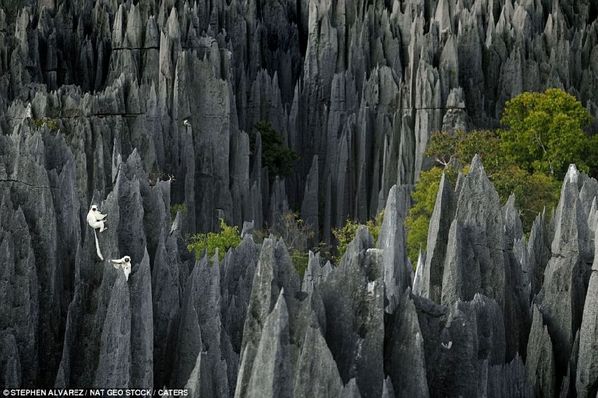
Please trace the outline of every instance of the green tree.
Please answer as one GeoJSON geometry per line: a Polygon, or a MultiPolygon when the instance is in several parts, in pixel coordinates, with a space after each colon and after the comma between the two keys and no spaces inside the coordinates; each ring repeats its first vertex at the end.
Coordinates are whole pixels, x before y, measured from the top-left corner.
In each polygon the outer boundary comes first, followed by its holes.
{"type": "Polygon", "coordinates": [[[506,156],[503,149],[500,134],[496,131],[486,130],[468,132],[458,131],[453,134],[442,132],[433,133],[429,141],[426,151],[426,155],[436,160],[437,164],[443,167],[452,166],[465,165],[469,163],[474,156],[478,154],[482,160],[487,173],[491,174],[495,171],[500,169],[504,165],[506,156]]]}
{"type": "Polygon", "coordinates": [[[206,252],[210,259],[218,250],[219,260],[223,259],[228,249],[236,247],[241,243],[241,238],[237,226],[230,226],[222,219],[220,219],[220,232],[215,232],[201,233],[193,235],[190,239],[187,247],[190,252],[195,253],[196,259],[200,259],[206,252]]]}
{"type": "Polygon", "coordinates": [[[522,169],[516,165],[510,165],[492,175],[491,179],[499,195],[500,199],[504,204],[512,192],[515,196],[515,203],[517,208],[520,212],[522,223],[524,230],[528,231],[531,227],[535,218],[544,208],[549,209],[556,207],[560,194],[560,181],[551,176],[540,172],[530,173],[522,169]]]}
{"type": "Polygon", "coordinates": [[[575,97],[559,89],[549,89],[542,93],[534,92],[525,92],[512,99],[507,101],[501,121],[507,128],[501,135],[502,143],[506,153],[512,158],[513,163],[530,172],[543,172],[555,176],[559,179],[563,177],[570,163],[575,163],[579,169],[588,172],[597,166],[588,162],[596,160],[596,148],[590,145],[596,141],[583,131],[591,123],[591,115],[575,97]]]}
{"type": "Polygon", "coordinates": [[[269,122],[263,121],[259,121],[250,132],[250,148],[252,153],[255,153],[255,144],[258,131],[261,138],[262,160],[263,166],[267,168],[271,180],[277,175],[282,177],[291,175],[295,161],[299,159],[299,155],[284,145],[281,136],[272,126],[269,122]]]}

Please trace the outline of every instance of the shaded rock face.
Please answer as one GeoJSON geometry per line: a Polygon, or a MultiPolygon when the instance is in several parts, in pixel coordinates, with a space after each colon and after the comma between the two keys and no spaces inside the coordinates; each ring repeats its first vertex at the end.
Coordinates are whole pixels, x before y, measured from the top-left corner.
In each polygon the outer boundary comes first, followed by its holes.
{"type": "Polygon", "coordinates": [[[456,193],[447,188],[442,180],[430,226],[428,242],[431,254],[436,255],[438,247],[444,248],[444,261],[421,261],[424,269],[416,275],[415,303],[424,340],[427,377],[431,396],[475,396],[498,393],[502,396],[565,396],[579,394],[589,396],[596,393],[596,376],[593,372],[594,329],[592,325],[596,314],[593,308],[592,262],[595,256],[590,249],[596,243],[591,238],[593,218],[589,216],[595,196],[589,193],[596,181],[579,172],[572,165],[564,180],[559,204],[550,223],[546,222],[544,213],[537,217],[526,244],[513,196],[501,209],[498,205],[495,189],[487,178],[478,157],[473,159],[470,174],[460,177],[456,193]],[[443,274],[440,297],[431,294],[438,285],[431,276],[443,274]],[[438,213],[452,220],[448,234],[438,226],[447,225],[447,220],[438,220],[438,213]],[[455,194],[454,213],[447,211],[447,199],[455,194]],[[506,380],[516,384],[517,388],[509,388],[506,380]],[[465,381],[470,379],[481,380],[476,384],[465,381]]]}
{"type": "Polygon", "coordinates": [[[474,159],[469,175],[460,177],[455,190],[443,178],[429,229],[427,253],[422,255],[415,282],[406,257],[404,219],[409,207],[409,194],[422,167],[428,166],[423,152],[432,131],[494,126],[505,100],[523,91],[558,86],[575,93],[596,116],[598,69],[598,12],[593,2],[503,1],[356,2],[190,2],[173,1],[34,1],[0,10],[0,387],[187,387],[193,397],[339,397],[596,395],[596,231],[598,182],[572,170],[566,178],[554,218],[540,214],[526,240],[513,202],[502,207],[479,159],[474,159]],[[258,229],[287,209],[297,209],[322,241],[331,242],[331,230],[349,217],[364,221],[385,208],[384,224],[378,243],[362,227],[336,266],[312,254],[303,281],[295,271],[285,243],[272,236],[257,244],[250,233],[222,258],[196,259],[186,250],[184,236],[216,228],[219,216],[240,227],[244,221],[258,229]],[[281,133],[282,141],[299,155],[290,177],[272,176],[261,160],[267,144],[251,129],[263,119],[281,133]],[[84,220],[92,203],[106,214],[107,230],[97,235],[105,261],[97,259],[93,232],[84,220]],[[107,260],[132,257],[132,271],[128,279],[107,260]],[[172,220],[171,210],[177,203],[186,205],[172,220]]]}

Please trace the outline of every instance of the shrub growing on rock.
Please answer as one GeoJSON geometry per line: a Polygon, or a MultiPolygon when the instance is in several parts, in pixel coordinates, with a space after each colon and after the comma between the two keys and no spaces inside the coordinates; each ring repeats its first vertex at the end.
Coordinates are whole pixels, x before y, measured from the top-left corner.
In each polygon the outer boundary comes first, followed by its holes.
{"type": "MultiPolygon", "coordinates": [[[[344,225],[341,227],[333,229],[333,234],[337,241],[337,256],[340,258],[346,251],[348,245],[355,237],[360,223],[350,219],[347,219],[344,225]]],[[[375,241],[377,241],[382,225],[384,215],[384,211],[379,212],[375,218],[370,220],[365,224],[375,241]]]]}
{"type": "Polygon", "coordinates": [[[196,259],[200,259],[207,252],[208,257],[212,257],[218,250],[219,260],[223,259],[228,249],[236,247],[241,243],[241,237],[237,226],[230,226],[222,219],[220,219],[220,232],[215,232],[201,233],[191,236],[187,247],[189,251],[195,254],[196,259]]]}

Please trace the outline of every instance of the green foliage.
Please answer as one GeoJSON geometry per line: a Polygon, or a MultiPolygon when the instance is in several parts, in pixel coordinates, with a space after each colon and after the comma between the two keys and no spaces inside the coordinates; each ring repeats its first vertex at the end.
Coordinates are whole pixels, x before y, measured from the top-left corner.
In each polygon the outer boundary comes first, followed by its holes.
{"type": "Polygon", "coordinates": [[[356,234],[358,228],[360,224],[350,219],[347,219],[344,225],[341,227],[333,229],[333,234],[337,241],[337,250],[339,259],[346,251],[348,244],[352,241],[356,234]]]}
{"type": "Polygon", "coordinates": [[[45,118],[37,119],[32,119],[32,124],[36,127],[41,129],[44,125],[48,127],[49,130],[54,131],[58,131],[59,127],[58,120],[44,117],[45,118]]]}
{"type": "Polygon", "coordinates": [[[512,192],[515,196],[516,208],[520,211],[520,215],[525,232],[531,227],[535,218],[544,208],[549,209],[556,207],[560,194],[560,182],[555,178],[540,172],[530,173],[522,169],[516,165],[510,165],[492,175],[491,179],[497,191],[502,202],[506,201],[512,192]]]}
{"type": "Polygon", "coordinates": [[[187,247],[189,251],[195,253],[196,259],[200,259],[206,251],[209,258],[211,258],[216,252],[218,249],[219,260],[223,259],[228,249],[236,247],[240,244],[241,240],[240,234],[237,226],[230,226],[222,219],[220,219],[220,231],[196,234],[191,237],[187,247]]]}
{"type": "MultiPolygon", "coordinates": [[[[358,229],[361,224],[351,219],[347,219],[344,225],[341,227],[333,229],[333,234],[337,241],[337,250],[339,259],[346,251],[348,244],[354,239],[358,229]]],[[[384,216],[384,211],[380,211],[373,220],[370,220],[365,224],[376,243],[378,239],[384,216]]]]}
{"type": "Polygon", "coordinates": [[[369,231],[372,235],[374,242],[377,242],[381,229],[384,217],[384,209],[377,214],[373,220],[369,220],[366,224],[367,227],[369,231]]]}
{"type": "Polygon", "coordinates": [[[181,214],[185,214],[187,213],[187,209],[186,204],[182,203],[178,204],[175,204],[171,205],[170,211],[171,215],[171,219],[173,220],[175,219],[178,212],[181,212],[181,214]]]}
{"type": "Polygon", "coordinates": [[[448,166],[449,164],[464,165],[468,164],[477,153],[483,162],[486,172],[491,174],[496,170],[501,168],[506,156],[503,150],[499,133],[495,131],[485,130],[467,132],[459,131],[452,134],[444,132],[437,132],[432,134],[426,151],[426,155],[436,160],[438,164],[444,167],[448,166]]]}
{"type": "Polygon", "coordinates": [[[292,174],[294,163],[300,158],[294,151],[284,146],[281,135],[266,121],[259,121],[250,133],[250,144],[251,152],[255,154],[255,144],[258,131],[261,138],[262,160],[262,165],[268,169],[269,176],[272,180],[276,176],[288,176],[292,174]]]}
{"type": "Polygon", "coordinates": [[[297,250],[292,250],[290,254],[291,259],[296,270],[300,277],[303,278],[305,271],[307,268],[309,260],[309,256],[308,252],[297,250]]]}
{"type": "Polygon", "coordinates": [[[570,163],[575,163],[580,170],[588,172],[591,168],[595,171],[597,164],[593,163],[596,159],[597,148],[591,144],[596,144],[595,139],[587,135],[583,130],[591,123],[591,115],[575,97],[559,89],[549,89],[542,93],[525,92],[507,102],[501,121],[508,129],[501,133],[503,147],[512,161],[526,171],[548,173],[555,176],[559,179],[563,177],[570,163]]]}

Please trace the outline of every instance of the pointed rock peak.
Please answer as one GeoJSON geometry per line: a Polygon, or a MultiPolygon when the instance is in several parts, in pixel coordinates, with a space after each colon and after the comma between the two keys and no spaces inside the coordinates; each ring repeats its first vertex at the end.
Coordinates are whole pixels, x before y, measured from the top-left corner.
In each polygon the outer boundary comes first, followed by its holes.
{"type": "Polygon", "coordinates": [[[582,178],[583,184],[581,184],[581,188],[579,196],[583,203],[585,212],[588,213],[591,206],[592,201],[598,194],[598,181],[594,178],[590,177],[585,174],[582,174],[582,178]]]}
{"type": "Polygon", "coordinates": [[[386,207],[389,207],[389,203],[395,198],[396,198],[397,185],[395,184],[390,188],[387,198],[388,196],[386,207]]]}
{"type": "Polygon", "coordinates": [[[384,381],[383,387],[382,398],[391,398],[395,397],[395,394],[392,382],[389,376],[388,375],[384,381]]]}
{"type": "Polygon", "coordinates": [[[134,148],[127,160],[127,164],[130,165],[137,164],[135,163],[141,162],[141,158],[137,150],[137,148],[134,148]]]}
{"type": "Polygon", "coordinates": [[[452,15],[451,17],[449,5],[447,0],[440,0],[437,5],[434,18],[439,24],[440,32],[443,33],[451,31],[452,26],[451,25],[452,15]]]}
{"type": "Polygon", "coordinates": [[[143,267],[143,269],[147,268],[147,270],[149,270],[150,262],[150,258],[147,249],[147,247],[144,248],[144,253],[143,257],[139,263],[137,264],[139,264],[137,268],[142,269],[143,267]]]}
{"type": "Polygon", "coordinates": [[[176,7],[172,7],[169,17],[167,21],[167,32],[169,37],[173,39],[179,39],[181,35],[179,22],[176,7]]]}
{"type": "Polygon", "coordinates": [[[471,162],[470,166],[470,170],[469,175],[480,173],[484,173],[485,174],[484,168],[480,157],[479,154],[475,154],[471,162]]]}
{"type": "Polygon", "coordinates": [[[158,26],[155,18],[152,14],[149,18],[146,25],[145,37],[144,48],[158,48],[160,41],[160,36],[158,26]]]}
{"type": "Polygon", "coordinates": [[[515,197],[514,193],[511,193],[504,207],[505,209],[510,211],[515,210],[516,210],[515,205],[515,197]]]}
{"type": "Polygon", "coordinates": [[[446,104],[447,108],[465,108],[465,103],[463,97],[463,89],[460,87],[456,88],[452,88],[447,99],[447,103],[446,104]]]}
{"type": "Polygon", "coordinates": [[[426,258],[425,257],[425,253],[420,250],[418,256],[417,264],[414,278],[413,283],[413,294],[417,295],[422,296],[424,292],[424,278],[426,258]]]}
{"type": "Polygon", "coordinates": [[[312,159],[312,164],[310,170],[310,175],[314,173],[316,173],[317,175],[318,169],[318,155],[314,155],[312,159]]]}
{"type": "Polygon", "coordinates": [[[133,48],[138,48],[142,45],[143,24],[141,20],[141,16],[139,8],[133,4],[130,9],[127,21],[127,28],[126,26],[127,37],[131,44],[133,48]]]}
{"type": "Polygon", "coordinates": [[[286,301],[284,297],[284,287],[281,288],[281,289],[275,305],[273,309],[272,313],[277,313],[282,315],[286,313],[288,317],[288,311],[286,301]]]}
{"type": "Polygon", "coordinates": [[[112,45],[115,47],[120,47],[122,44],[123,35],[124,15],[125,13],[124,4],[120,4],[120,5],[115,16],[114,21],[112,33],[112,45]]]}
{"type": "Polygon", "coordinates": [[[171,227],[169,233],[171,235],[176,233],[180,233],[182,224],[182,213],[179,211],[177,211],[175,218],[176,219],[172,222],[171,227]]]}
{"type": "Polygon", "coordinates": [[[418,255],[417,264],[418,269],[419,267],[419,266],[423,264],[425,261],[425,252],[420,249],[418,255]]]}
{"type": "Polygon", "coordinates": [[[589,212],[588,221],[588,225],[591,230],[595,232],[594,233],[598,232],[598,213],[597,202],[597,198],[595,197],[592,202],[592,204],[589,212]]]}
{"type": "Polygon", "coordinates": [[[344,398],[361,398],[361,395],[358,387],[355,378],[352,378],[344,387],[341,396],[344,398]]]}
{"type": "Polygon", "coordinates": [[[565,183],[573,183],[577,184],[579,176],[579,172],[575,164],[570,164],[564,180],[565,183]]]}
{"type": "MultiPolygon", "coordinates": [[[[316,321],[307,327],[303,344],[298,362],[294,385],[294,397],[312,397],[316,398],[333,397],[340,397],[343,387],[342,380],[339,374],[337,366],[317,323],[316,321]]],[[[311,316],[316,319],[316,315],[312,310],[311,316]]]]}
{"type": "Polygon", "coordinates": [[[505,230],[508,236],[508,243],[521,238],[523,235],[523,230],[521,221],[518,210],[515,203],[515,195],[512,193],[506,203],[503,207],[502,211],[505,224],[505,230]]]}
{"type": "Polygon", "coordinates": [[[453,190],[452,189],[450,182],[446,176],[447,175],[443,172],[441,176],[441,179],[439,185],[439,190],[438,188],[439,193],[436,200],[438,203],[438,199],[442,197],[442,192],[453,190]]]}
{"type": "Polygon", "coordinates": [[[458,197],[462,188],[464,179],[465,179],[465,175],[460,171],[459,171],[456,182],[455,187],[455,191],[458,197]]]}
{"type": "Polygon", "coordinates": [[[360,225],[357,230],[355,237],[348,247],[352,247],[359,251],[372,247],[372,237],[368,229],[365,225],[360,225]]]}

